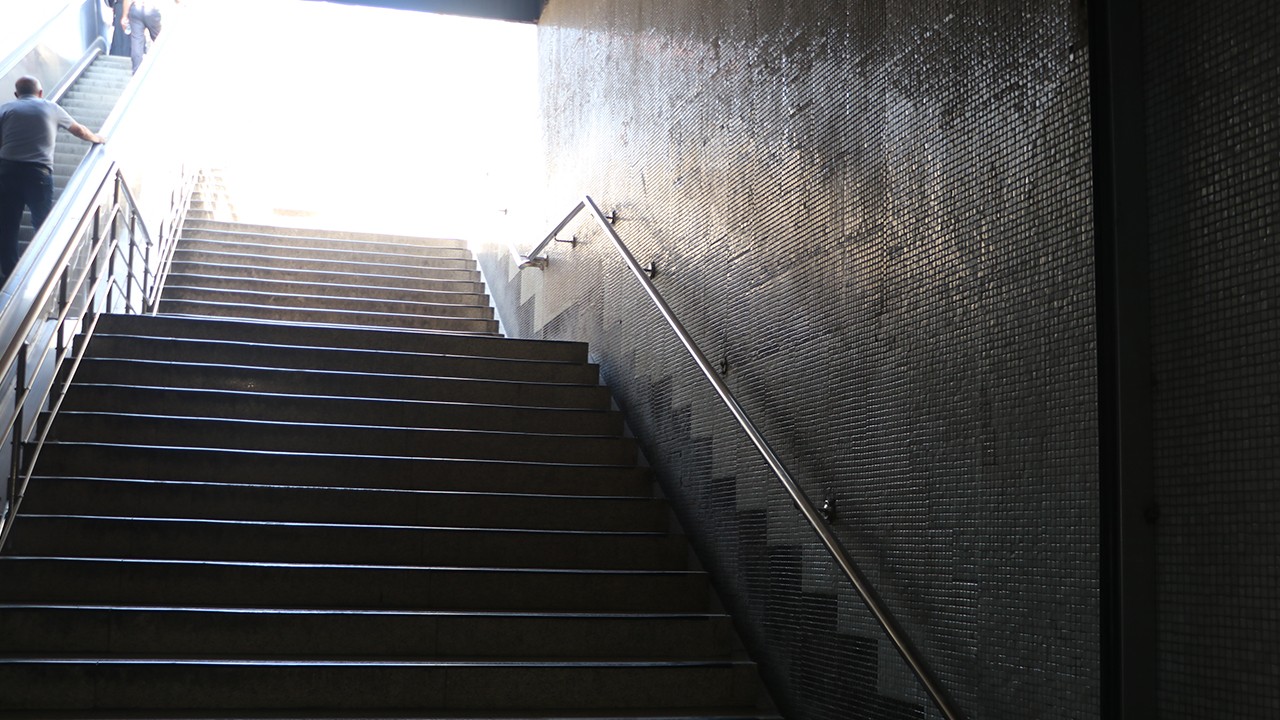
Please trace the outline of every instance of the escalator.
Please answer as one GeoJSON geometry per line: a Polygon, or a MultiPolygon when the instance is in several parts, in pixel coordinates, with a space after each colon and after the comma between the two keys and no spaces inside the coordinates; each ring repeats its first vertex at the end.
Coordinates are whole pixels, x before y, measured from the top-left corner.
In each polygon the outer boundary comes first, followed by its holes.
{"type": "MultiPolygon", "coordinates": [[[[44,88],[44,97],[62,106],[78,123],[100,133],[132,79],[130,59],[106,56],[105,21],[102,0],[49,0],[43,3],[35,2],[26,15],[27,29],[7,28],[8,48],[0,48],[0,99],[10,98],[17,79],[23,76],[35,77],[44,88]],[[11,42],[14,34],[27,37],[19,42],[11,42]]],[[[54,173],[54,207],[68,186],[76,185],[73,181],[89,151],[91,145],[60,129],[57,136],[54,173]]],[[[24,255],[35,234],[28,211],[24,213],[19,239],[19,253],[24,255]]]]}

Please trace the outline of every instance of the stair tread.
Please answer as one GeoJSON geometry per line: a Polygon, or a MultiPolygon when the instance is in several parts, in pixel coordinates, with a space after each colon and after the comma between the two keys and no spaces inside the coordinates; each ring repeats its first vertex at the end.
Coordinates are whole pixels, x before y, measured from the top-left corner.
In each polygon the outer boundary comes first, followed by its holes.
{"type": "Polygon", "coordinates": [[[480,383],[493,383],[519,385],[532,385],[599,388],[596,384],[580,383],[493,379],[481,377],[459,377],[447,375],[414,374],[406,373],[379,373],[339,370],[300,368],[290,368],[286,369],[270,366],[227,362],[169,361],[156,361],[145,359],[106,357],[95,357],[90,355],[86,359],[96,363],[126,363],[142,365],[159,365],[195,368],[216,368],[240,370],[285,371],[292,373],[365,377],[371,376],[404,379],[442,379],[480,383]]]}
{"type": "Polygon", "coordinates": [[[139,711],[120,712],[102,711],[65,713],[56,711],[25,711],[13,715],[0,709],[0,720],[342,720],[782,720],[782,716],[774,714],[741,714],[740,708],[732,707],[722,714],[710,714],[705,707],[702,712],[675,712],[667,714],[647,710],[638,714],[626,714],[622,708],[614,708],[606,714],[573,712],[572,716],[563,712],[527,710],[505,715],[490,711],[480,715],[436,711],[423,714],[400,711],[385,711],[375,707],[368,710],[308,710],[304,715],[256,710],[238,710],[211,715],[206,712],[186,711],[166,711],[161,714],[139,711]]]}
{"type": "MultiPolygon", "coordinates": [[[[95,339],[117,338],[130,344],[130,351],[136,352],[139,346],[151,342],[162,344],[167,351],[179,345],[240,351],[245,355],[268,351],[281,351],[305,353],[308,358],[321,354],[339,354],[373,360],[395,357],[407,359],[465,359],[470,362],[499,362],[529,368],[539,365],[560,366],[580,366],[586,363],[567,360],[508,357],[458,352],[434,351],[429,349],[413,350],[377,350],[336,346],[297,345],[267,340],[257,342],[211,339],[195,337],[168,337],[106,332],[95,335],[95,339]]],[[[111,357],[115,359],[147,359],[128,356],[105,356],[97,349],[105,343],[100,342],[95,346],[91,346],[86,353],[87,357],[111,357]]]]}
{"type": "MultiPolygon", "coordinates": [[[[457,490],[413,489],[347,486],[305,486],[242,482],[220,482],[177,480],[163,480],[98,477],[77,478],[44,476],[35,473],[33,480],[39,478],[54,480],[79,480],[109,483],[132,483],[159,486],[192,486],[204,488],[233,488],[239,490],[267,489],[295,491],[304,490],[331,493],[349,492],[356,493],[378,493],[411,496],[455,496],[509,498],[538,498],[547,499],[631,501],[649,503],[660,502],[656,498],[649,496],[623,495],[591,495],[535,492],[527,493],[457,490]]],[[[472,462],[493,462],[489,461],[467,461],[472,462]]]]}
{"type": "Polygon", "coordinates": [[[277,280],[265,278],[202,274],[187,272],[170,272],[167,282],[170,286],[209,289],[241,290],[251,292],[287,292],[318,297],[353,295],[373,299],[426,297],[440,298],[441,302],[452,300],[457,303],[475,303],[487,306],[487,295],[476,290],[430,289],[407,287],[394,287],[359,284],[360,278],[343,278],[341,282],[330,283],[277,280]]]}
{"type": "Polygon", "coordinates": [[[314,342],[307,342],[307,335],[324,337],[323,345],[331,347],[340,340],[344,345],[379,351],[390,348],[404,350],[403,343],[410,343],[415,347],[455,345],[481,346],[487,349],[490,357],[511,356],[497,351],[513,349],[543,350],[585,359],[585,344],[568,341],[512,339],[489,336],[475,337],[449,333],[403,330],[381,327],[365,327],[301,324],[290,324],[286,330],[281,324],[251,319],[171,316],[162,314],[145,318],[128,315],[109,314],[101,316],[99,330],[145,327],[157,336],[190,339],[225,339],[229,336],[252,337],[252,341],[277,342],[279,335],[286,332],[292,344],[308,347],[316,346],[314,342]]]}
{"type": "Polygon", "coordinates": [[[569,668],[721,667],[754,665],[750,661],[722,658],[657,660],[653,659],[567,660],[559,659],[536,660],[532,659],[505,660],[497,659],[438,659],[395,657],[384,658],[356,657],[349,658],[333,657],[311,658],[255,656],[233,656],[215,657],[193,656],[128,656],[114,655],[92,656],[12,655],[0,655],[0,664],[23,664],[156,665],[265,666],[316,667],[398,667],[461,668],[510,667],[569,668]]]}
{"type": "Polygon", "coordinates": [[[238,526],[310,530],[341,529],[389,530],[417,532],[580,537],[654,538],[672,536],[666,531],[640,530],[547,529],[535,528],[493,527],[335,522],[181,517],[34,513],[24,514],[24,520],[76,520],[99,521],[106,523],[166,524],[170,525],[191,524],[234,527],[238,526]]]}
{"type": "Polygon", "coordinates": [[[593,612],[575,611],[474,611],[389,608],[312,608],[259,606],[243,607],[187,605],[177,607],[167,606],[110,604],[106,605],[41,603],[0,603],[0,610],[10,611],[27,610],[43,610],[77,612],[205,614],[218,615],[236,614],[306,616],[378,616],[409,617],[462,618],[598,619],[617,619],[714,620],[729,619],[726,614],[718,612],[617,612],[597,611],[593,612]]]}
{"type": "Polygon", "coordinates": [[[586,434],[567,436],[560,434],[502,430],[478,430],[474,429],[427,426],[409,427],[385,424],[359,424],[335,420],[330,422],[226,417],[212,417],[176,414],[162,414],[135,412],[63,410],[58,417],[116,419],[123,422],[131,419],[157,421],[164,424],[186,422],[196,425],[223,426],[245,428],[260,426],[287,428],[308,428],[330,431],[389,431],[422,435],[435,434],[446,436],[465,436],[491,438],[496,442],[507,441],[517,438],[545,441],[554,438],[571,438],[575,441],[608,441],[631,442],[619,436],[604,434],[586,434]]]}
{"type": "Polygon", "coordinates": [[[333,238],[308,238],[296,236],[276,236],[258,233],[243,233],[206,229],[184,231],[182,246],[184,250],[198,248],[231,253],[303,259],[318,259],[329,255],[377,258],[406,261],[413,265],[433,262],[462,263],[469,269],[475,269],[475,261],[463,250],[446,246],[387,243],[368,240],[349,240],[333,238]],[[334,244],[338,247],[302,244],[302,239],[334,244]],[[194,233],[207,234],[214,237],[193,237],[194,233]]]}
{"type": "MultiPolygon", "coordinates": [[[[380,325],[372,320],[382,317],[388,320],[401,320],[415,316],[378,315],[371,313],[344,313],[340,311],[241,306],[247,312],[239,313],[233,312],[237,305],[220,303],[201,303],[189,301],[162,301],[161,310],[170,315],[197,317],[249,317],[291,325],[304,324],[319,326],[360,328],[380,325]],[[313,316],[326,314],[339,315],[341,321],[334,319],[319,319],[313,316]],[[192,310],[180,310],[173,307],[185,304],[195,305],[192,310]],[[224,309],[229,312],[219,315],[213,311],[224,309]],[[278,317],[286,313],[291,317],[278,317]],[[206,312],[197,312],[202,307],[206,312]]],[[[381,325],[409,331],[436,332],[450,332],[461,335],[497,335],[497,321],[465,321],[454,318],[429,318],[439,324],[451,322],[486,323],[491,330],[454,330],[438,327],[411,327],[401,323],[389,322],[381,325]]]]}
{"type": "Polygon", "coordinates": [[[193,284],[176,284],[172,282],[166,285],[167,297],[162,299],[221,303],[234,302],[238,304],[274,308],[297,307],[329,311],[372,312],[389,315],[487,320],[491,320],[492,308],[486,304],[468,302],[466,298],[459,298],[459,302],[445,302],[410,298],[363,298],[356,295],[321,295],[296,292],[283,295],[277,292],[249,289],[203,287],[193,284]],[[469,317],[463,314],[451,315],[449,311],[486,315],[491,317],[469,317]]]}

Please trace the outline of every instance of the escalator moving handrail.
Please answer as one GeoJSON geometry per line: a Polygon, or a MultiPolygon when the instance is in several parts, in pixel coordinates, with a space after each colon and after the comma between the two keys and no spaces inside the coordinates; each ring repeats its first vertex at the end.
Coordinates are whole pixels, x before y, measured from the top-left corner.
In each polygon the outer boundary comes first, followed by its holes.
{"type": "Polygon", "coordinates": [[[46,98],[52,102],[59,103],[63,97],[80,77],[99,56],[107,53],[108,47],[105,41],[99,37],[87,48],[83,56],[71,70],[65,76],[53,90],[46,94],[46,98]]]}
{"type": "Polygon", "coordinates": [[[74,9],[78,10],[84,4],[83,0],[67,0],[66,5],[61,9],[51,14],[47,20],[12,51],[0,61],[0,77],[7,75],[34,49],[40,44],[48,30],[66,14],[74,9]]]}

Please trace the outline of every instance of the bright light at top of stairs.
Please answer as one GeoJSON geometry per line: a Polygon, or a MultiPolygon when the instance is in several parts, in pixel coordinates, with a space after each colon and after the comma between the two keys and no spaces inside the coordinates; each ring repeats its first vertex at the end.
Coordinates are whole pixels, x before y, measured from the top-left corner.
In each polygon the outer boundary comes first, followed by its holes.
{"type": "Polygon", "coordinates": [[[227,176],[249,186],[238,197],[266,196],[302,224],[348,225],[370,230],[429,229],[456,235],[466,231],[458,225],[511,206],[510,197],[526,191],[541,159],[537,118],[536,27],[532,25],[304,0],[184,0],[183,9],[192,13],[191,58],[192,80],[204,87],[210,131],[227,176]]]}

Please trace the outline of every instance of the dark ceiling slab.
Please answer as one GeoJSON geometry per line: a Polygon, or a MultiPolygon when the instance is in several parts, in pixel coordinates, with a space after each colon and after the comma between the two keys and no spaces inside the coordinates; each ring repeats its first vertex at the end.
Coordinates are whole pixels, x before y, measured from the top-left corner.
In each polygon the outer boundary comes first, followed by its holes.
{"type": "Polygon", "coordinates": [[[522,22],[536,23],[540,16],[545,0],[328,0],[350,5],[360,5],[456,15],[522,22]]]}

